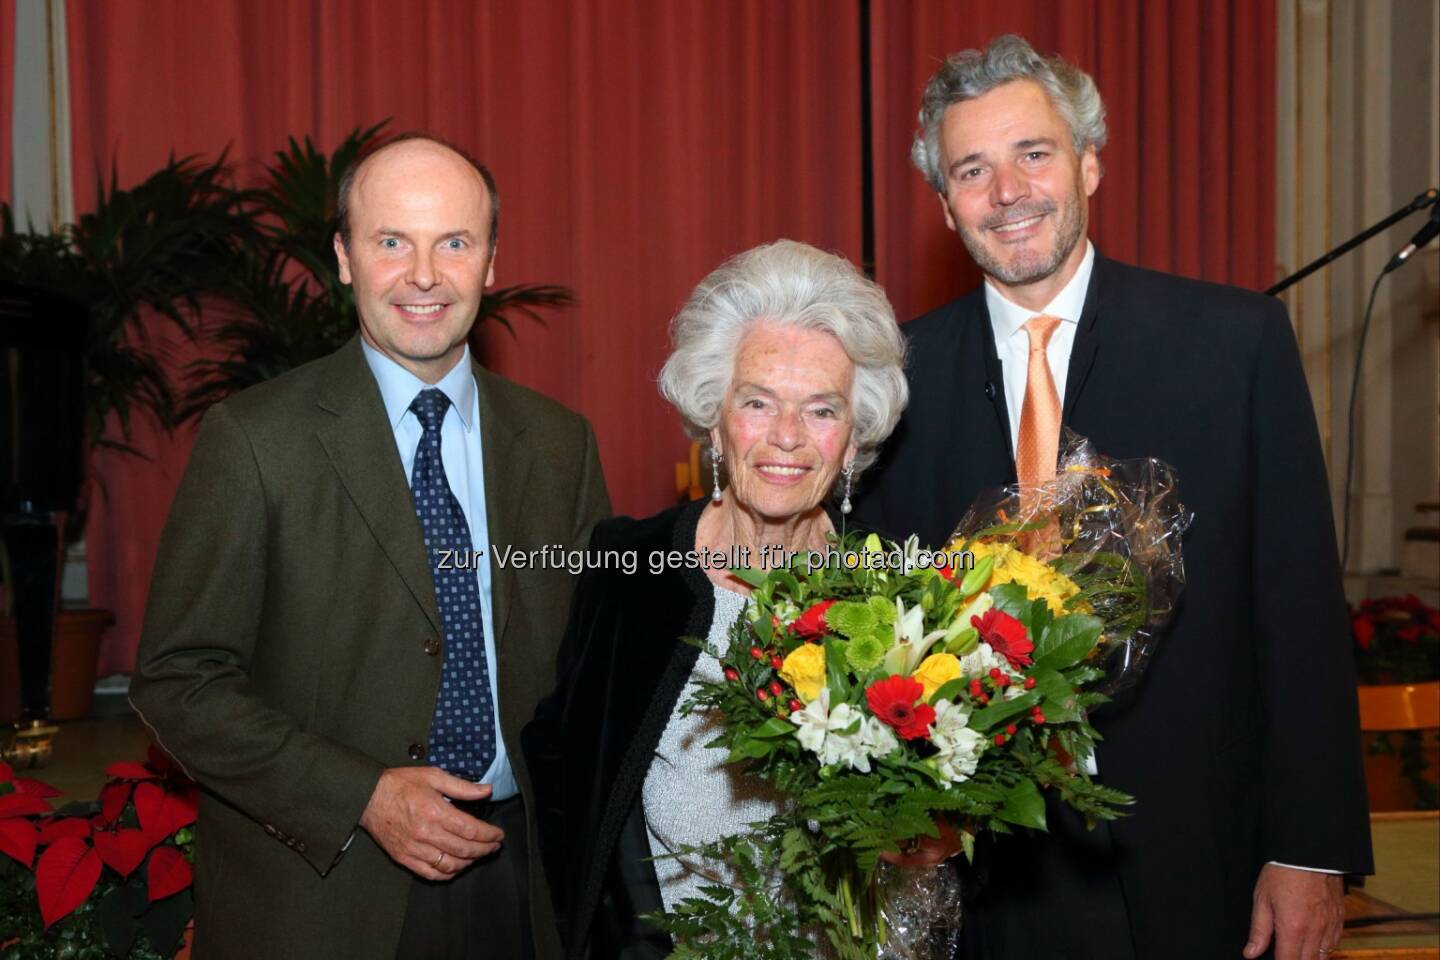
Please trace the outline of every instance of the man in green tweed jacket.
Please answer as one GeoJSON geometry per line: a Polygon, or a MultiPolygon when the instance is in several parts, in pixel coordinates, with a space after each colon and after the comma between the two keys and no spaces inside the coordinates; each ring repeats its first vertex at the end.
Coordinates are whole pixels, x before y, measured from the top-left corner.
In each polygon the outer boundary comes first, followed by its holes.
{"type": "Polygon", "coordinates": [[[488,170],[433,138],[413,137],[394,141],[358,163],[341,183],[339,264],[356,295],[360,335],[335,353],[217,404],[205,418],[161,543],[131,695],[134,706],[165,747],[203,787],[196,851],[196,957],[559,957],[559,947],[525,801],[531,787],[516,737],[550,683],[572,588],[568,571],[503,562],[507,553],[581,547],[609,504],[590,426],[575,413],[484,370],[469,357],[465,341],[492,273],[499,199],[488,170]]]}

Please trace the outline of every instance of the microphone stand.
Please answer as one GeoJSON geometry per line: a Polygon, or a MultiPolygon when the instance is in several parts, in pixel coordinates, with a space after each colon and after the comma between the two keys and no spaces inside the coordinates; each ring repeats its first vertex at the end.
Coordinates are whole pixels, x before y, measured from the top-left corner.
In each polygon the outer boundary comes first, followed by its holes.
{"type": "Polygon", "coordinates": [[[1274,296],[1347,253],[1373,236],[1412,214],[1421,210],[1437,202],[1437,190],[1432,188],[1414,197],[1412,201],[1382,220],[1303,267],[1298,271],[1265,290],[1265,294],[1274,296]]]}

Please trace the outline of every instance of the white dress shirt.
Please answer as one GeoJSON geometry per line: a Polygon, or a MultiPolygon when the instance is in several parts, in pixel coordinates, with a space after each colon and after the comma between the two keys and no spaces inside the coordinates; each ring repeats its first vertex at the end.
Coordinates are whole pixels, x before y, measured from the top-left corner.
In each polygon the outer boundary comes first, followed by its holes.
{"type": "Polygon", "coordinates": [[[984,288],[986,304],[1002,369],[1012,451],[1018,448],[1018,432],[1028,376],[1029,335],[1025,328],[1026,321],[1041,314],[1059,318],[1062,322],[1054,330],[1047,345],[1046,358],[1063,407],[1069,362],[1093,267],[1095,250],[1087,239],[1085,255],[1074,276],[1044,309],[1036,311],[1020,306],[1005,297],[1000,287],[987,278],[984,288]]]}
{"type": "MultiPolygon", "coordinates": [[[[473,548],[479,554],[487,548],[488,534],[478,393],[467,348],[460,360],[435,386],[452,401],[441,426],[441,458],[449,484],[467,519],[473,548]]],[[[413,466],[423,428],[415,414],[408,408],[420,391],[430,386],[362,340],[365,359],[376,379],[394,435],[407,482],[411,482],[413,466]]],[[[489,561],[475,563],[478,582],[496,736],[496,756],[480,783],[492,785],[492,799],[499,801],[514,796],[518,790],[500,729],[497,666],[491,599],[491,571],[489,561]]],[[[411,504],[397,504],[396,509],[413,508],[411,504]]]]}
{"type": "MultiPolygon", "coordinates": [[[[1063,410],[1069,363],[1093,270],[1095,250],[1087,238],[1085,255],[1075,274],[1055,297],[1041,310],[1033,311],[1006,298],[1001,288],[987,278],[984,288],[986,303],[1003,377],[1012,451],[1018,448],[1019,426],[1028,377],[1029,336],[1024,325],[1031,318],[1040,315],[1055,316],[1062,321],[1055,329],[1047,345],[1046,357],[1063,410]]],[[[1314,872],[1335,874],[1334,870],[1271,862],[1277,865],[1314,872]]],[[[1083,760],[1087,774],[1096,775],[1099,771],[1093,754],[1083,760]]]]}

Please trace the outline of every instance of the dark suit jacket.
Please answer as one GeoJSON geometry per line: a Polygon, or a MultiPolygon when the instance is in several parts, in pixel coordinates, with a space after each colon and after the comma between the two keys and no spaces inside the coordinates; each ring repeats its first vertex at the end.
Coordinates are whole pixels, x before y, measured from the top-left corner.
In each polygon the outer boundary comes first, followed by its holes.
{"type": "MultiPolygon", "coordinates": [[[[1256,294],[1142,270],[1097,256],[1068,371],[1063,422],[1114,458],[1158,457],[1177,468],[1181,498],[1196,518],[1183,543],[1187,585],[1176,617],[1134,695],[1096,716],[1100,778],[1137,798],[1131,816],[1091,833],[1053,809],[1051,836],[997,843],[989,880],[966,921],[971,957],[1211,958],[1238,955],[1246,937],[1253,881],[1266,860],[1366,874],[1372,869],[1353,668],[1326,476],[1310,399],[1287,314],[1280,302],[1256,294]]],[[[856,504],[859,517],[934,543],[944,540],[978,492],[1015,481],[1001,373],[982,289],[908,324],[911,405],[856,504]]]]}
{"type": "MultiPolygon", "coordinates": [[[[383,402],[357,338],[336,353],[219,403],[206,415],[162,539],[130,698],[159,740],[203,786],[196,850],[197,957],[394,957],[412,878],[356,826],[383,768],[412,764],[410,746],[426,743],[441,671],[441,624],[423,540],[383,402]]],[[[475,366],[484,449],[486,501],[491,542],[527,551],[548,543],[578,546],[609,507],[591,430],[583,417],[475,366]]],[[[496,569],[492,579],[501,729],[523,796],[532,790],[517,735],[550,683],[573,582],[565,571],[496,569]]],[[[558,944],[538,858],[532,858],[532,916],[539,957],[558,957],[558,944]]]]}
{"type": "MultiPolygon", "coordinates": [[[[654,551],[694,551],[697,524],[707,501],[697,500],[643,520],[615,518],[596,525],[591,551],[636,551],[640,570],[632,576],[617,570],[589,570],[581,579],[559,661],[557,690],[542,702],[533,723],[523,733],[523,745],[536,788],[540,841],[568,958],[594,960],[651,960],[668,955],[672,946],[668,935],[642,922],[639,915],[664,908],[651,857],[640,792],[661,737],[695,665],[700,650],[679,638],[707,636],[714,611],[713,586],[701,569],[670,569],[651,575],[646,562],[654,551]]],[[[840,516],[832,512],[832,523],[841,530],[840,516]]]]}

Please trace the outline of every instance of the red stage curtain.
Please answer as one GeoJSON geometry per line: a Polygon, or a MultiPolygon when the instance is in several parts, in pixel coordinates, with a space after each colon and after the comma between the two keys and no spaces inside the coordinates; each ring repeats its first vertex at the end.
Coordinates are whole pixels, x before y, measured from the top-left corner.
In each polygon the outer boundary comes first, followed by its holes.
{"type": "Polygon", "coordinates": [[[11,135],[15,63],[15,26],[16,10],[14,0],[0,0],[0,202],[10,203],[12,184],[12,158],[11,135]]]}
{"type": "MultiPolygon", "coordinates": [[[[787,236],[860,258],[859,12],[854,0],[602,2],[388,2],[381,0],[74,0],[68,5],[77,211],[94,203],[94,173],[115,161],[121,184],[133,183],[175,154],[229,152],[244,172],[292,135],[310,135],[327,150],[350,128],[393,116],[392,130],[423,128],[454,139],[491,164],[500,185],[504,212],[497,264],[499,283],[554,282],[572,287],[581,304],[538,327],[521,320],[516,339],[491,331],[487,364],[584,412],[594,422],[616,511],[649,514],[673,500],[673,465],[687,449],[676,418],[656,395],[654,379],[666,350],[665,323],[694,283],[726,256],[765,241],[787,236]]],[[[107,495],[97,495],[89,531],[91,603],[116,610],[117,624],[102,653],[102,673],[131,667],[158,536],[192,440],[188,432],[171,440],[142,425],[136,440],[152,461],[101,456],[95,471],[107,495]]]]}
{"type": "Polygon", "coordinates": [[[970,0],[915,0],[903,3],[874,3],[871,7],[877,275],[903,319],[927,311],[976,286],[980,277],[956,236],[945,228],[937,199],[908,161],[923,85],[948,53],[983,45],[998,33],[1017,32],[1043,52],[1058,52],[1093,75],[1108,108],[1109,144],[1100,154],[1105,175],[1092,204],[1092,237],[1107,256],[1153,268],[1262,290],[1274,281],[1275,101],[1275,6],[1246,0],[1065,0],[970,0]]]}

